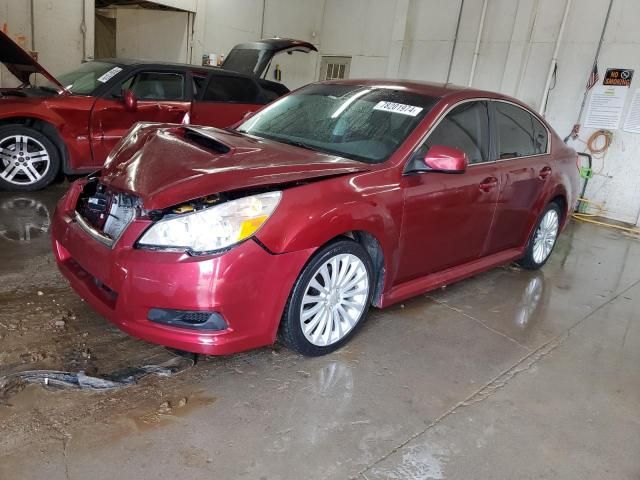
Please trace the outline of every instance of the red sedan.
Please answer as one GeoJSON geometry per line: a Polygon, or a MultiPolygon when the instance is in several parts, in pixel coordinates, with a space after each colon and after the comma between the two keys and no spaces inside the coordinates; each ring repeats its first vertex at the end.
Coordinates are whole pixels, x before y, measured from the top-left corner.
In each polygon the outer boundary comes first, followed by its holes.
{"type": "Polygon", "coordinates": [[[372,306],[383,307],[514,260],[526,268],[540,268],[547,260],[577,198],[576,153],[564,144],[543,119],[516,100],[495,93],[409,82],[356,80],[312,84],[270,104],[232,130],[175,125],[139,125],[116,147],[99,175],[77,181],[59,203],[52,226],[54,252],[60,268],[75,290],[102,314],[131,335],[180,349],[209,354],[228,354],[273,343],[278,333],[285,343],[305,355],[321,355],[348,342],[372,306]]]}
{"type": "Polygon", "coordinates": [[[192,123],[217,127],[226,127],[240,121],[244,115],[289,92],[285,85],[261,79],[274,55],[285,52],[317,50],[311,43],[288,39],[270,39],[238,45],[230,52],[222,68],[199,67],[194,65],[157,63],[133,60],[109,59],[85,63],[75,70],[55,78],[7,36],[0,31],[0,60],[21,83],[21,88],[0,88],[0,188],[11,190],[35,190],[45,187],[62,171],[66,174],[90,173],[101,167],[109,152],[132,125],[139,121],[170,123],[192,123]]]}

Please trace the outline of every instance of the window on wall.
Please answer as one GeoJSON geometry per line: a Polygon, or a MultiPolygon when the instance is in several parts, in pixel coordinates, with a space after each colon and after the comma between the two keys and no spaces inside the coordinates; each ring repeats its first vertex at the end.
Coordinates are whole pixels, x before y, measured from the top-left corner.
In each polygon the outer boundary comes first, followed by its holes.
{"type": "Polygon", "coordinates": [[[541,122],[526,110],[515,105],[503,102],[495,102],[496,120],[496,125],[498,137],[498,147],[499,159],[507,159],[546,153],[547,152],[548,136],[547,130],[541,122]]]}
{"type": "Polygon", "coordinates": [[[321,64],[320,75],[320,81],[329,80],[336,80],[349,78],[349,74],[351,61],[351,57],[323,57],[321,64]]]}
{"type": "Polygon", "coordinates": [[[438,145],[456,148],[464,151],[467,155],[471,164],[484,162],[488,160],[489,154],[489,133],[488,107],[486,102],[482,101],[464,103],[456,107],[448,113],[433,131],[419,150],[417,154],[424,157],[432,146],[438,145]]]}

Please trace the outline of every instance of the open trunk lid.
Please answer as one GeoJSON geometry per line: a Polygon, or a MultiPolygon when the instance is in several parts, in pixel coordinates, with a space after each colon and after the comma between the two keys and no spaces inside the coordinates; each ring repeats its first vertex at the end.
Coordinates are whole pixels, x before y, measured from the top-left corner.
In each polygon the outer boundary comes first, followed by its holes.
{"type": "Polygon", "coordinates": [[[31,75],[38,72],[58,87],[62,91],[66,91],[66,88],[52,75],[46,70],[27,52],[17,44],[7,35],[0,31],[0,60],[4,65],[22,84],[22,86],[29,86],[31,75]]]}
{"type": "Polygon", "coordinates": [[[296,52],[300,52],[307,53],[311,51],[317,51],[317,48],[312,44],[308,42],[294,39],[275,38],[258,41],[239,44],[234,47],[229,53],[222,65],[224,69],[255,76],[260,78],[265,73],[273,57],[278,54],[285,52],[289,53],[296,52]]]}

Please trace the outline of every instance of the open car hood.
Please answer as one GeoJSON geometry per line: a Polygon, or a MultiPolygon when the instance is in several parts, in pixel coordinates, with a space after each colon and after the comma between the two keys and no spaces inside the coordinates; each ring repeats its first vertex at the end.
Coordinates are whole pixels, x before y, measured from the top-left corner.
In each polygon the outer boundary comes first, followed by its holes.
{"type": "Polygon", "coordinates": [[[277,187],[369,170],[370,166],[364,163],[335,156],[291,146],[277,142],[210,127],[197,127],[168,124],[145,124],[139,123],[125,140],[112,151],[103,168],[100,181],[104,184],[118,190],[134,194],[142,200],[144,208],[150,210],[164,209],[188,201],[214,194],[265,187],[277,187]]]}
{"type": "Polygon", "coordinates": [[[22,86],[30,86],[30,76],[35,73],[40,73],[46,78],[54,84],[59,87],[60,91],[66,91],[65,87],[36,61],[33,57],[16,43],[7,35],[0,31],[0,60],[5,66],[22,84],[22,86]]]}
{"type": "Polygon", "coordinates": [[[259,41],[239,44],[232,49],[221,66],[225,69],[259,77],[261,77],[267,70],[273,57],[277,54],[285,52],[289,53],[296,52],[302,52],[307,53],[311,51],[317,51],[317,48],[312,44],[308,42],[294,39],[273,38],[259,41]]]}

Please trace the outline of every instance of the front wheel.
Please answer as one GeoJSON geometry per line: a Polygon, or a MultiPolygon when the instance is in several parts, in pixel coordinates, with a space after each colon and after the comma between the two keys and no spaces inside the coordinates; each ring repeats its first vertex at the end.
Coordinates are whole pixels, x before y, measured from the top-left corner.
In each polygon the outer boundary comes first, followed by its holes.
{"type": "Polygon", "coordinates": [[[50,184],[55,178],[60,167],[60,158],[57,148],[49,138],[39,131],[32,128],[20,125],[7,125],[0,128],[0,188],[5,190],[20,191],[31,191],[43,188],[50,184]]]}
{"type": "Polygon", "coordinates": [[[318,251],[304,269],[295,284],[284,312],[280,329],[280,336],[286,345],[304,355],[317,356],[332,352],[347,342],[353,335],[367,313],[370,303],[374,284],[372,262],[366,250],[359,244],[350,240],[341,240],[330,244],[318,251]]]}
{"type": "Polygon", "coordinates": [[[524,257],[518,261],[519,265],[525,268],[533,270],[540,268],[546,263],[556,243],[559,232],[561,214],[561,210],[557,203],[552,202],[546,208],[540,218],[526,248],[524,257]]]}

